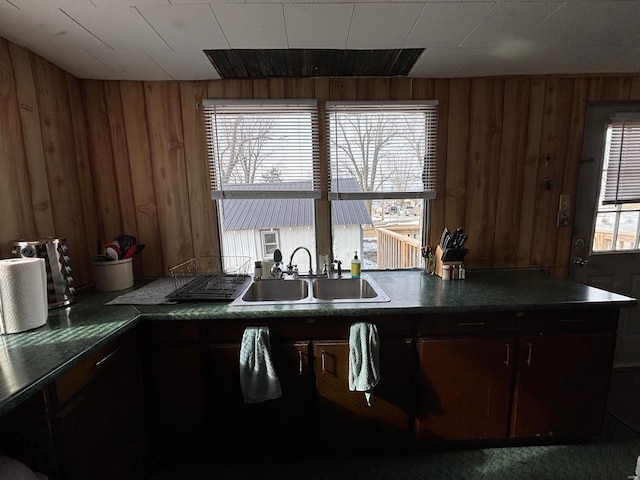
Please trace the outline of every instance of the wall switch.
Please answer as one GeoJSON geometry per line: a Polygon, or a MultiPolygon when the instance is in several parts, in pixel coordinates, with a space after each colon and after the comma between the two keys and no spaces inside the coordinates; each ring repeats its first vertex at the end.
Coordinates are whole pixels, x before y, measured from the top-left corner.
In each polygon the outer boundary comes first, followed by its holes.
{"type": "Polygon", "coordinates": [[[570,217],[570,194],[560,194],[559,208],[557,218],[556,226],[561,227],[568,226],[570,217]]]}

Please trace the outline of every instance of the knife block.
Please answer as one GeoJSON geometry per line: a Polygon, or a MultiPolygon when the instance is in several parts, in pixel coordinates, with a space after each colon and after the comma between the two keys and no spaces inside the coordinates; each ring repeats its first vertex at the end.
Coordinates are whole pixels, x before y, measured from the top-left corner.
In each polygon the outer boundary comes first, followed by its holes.
{"type": "Polygon", "coordinates": [[[439,245],[436,247],[435,258],[435,274],[441,278],[442,278],[443,274],[443,265],[449,265],[453,267],[463,265],[463,260],[468,250],[467,249],[447,250],[447,252],[456,252],[452,255],[448,253],[447,257],[455,258],[455,260],[442,261],[445,256],[445,252],[439,245]]]}

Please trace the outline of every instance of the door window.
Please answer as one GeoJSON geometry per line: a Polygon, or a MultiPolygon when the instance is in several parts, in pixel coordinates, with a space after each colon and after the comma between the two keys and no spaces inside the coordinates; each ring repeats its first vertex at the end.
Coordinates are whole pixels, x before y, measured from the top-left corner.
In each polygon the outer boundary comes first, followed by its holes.
{"type": "Polygon", "coordinates": [[[605,142],[603,156],[600,192],[597,208],[592,247],[592,252],[609,252],[639,250],[640,223],[640,116],[636,114],[613,114],[606,126],[605,142]]]}

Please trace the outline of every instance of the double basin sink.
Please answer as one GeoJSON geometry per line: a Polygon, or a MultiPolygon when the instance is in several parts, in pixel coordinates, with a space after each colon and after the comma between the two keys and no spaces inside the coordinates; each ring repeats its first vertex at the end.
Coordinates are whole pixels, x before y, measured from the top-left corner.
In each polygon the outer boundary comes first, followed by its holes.
{"type": "Polygon", "coordinates": [[[246,306],[288,304],[336,303],[346,303],[387,302],[391,300],[373,279],[364,275],[359,278],[344,277],[333,279],[322,277],[254,280],[229,306],[246,306]]]}

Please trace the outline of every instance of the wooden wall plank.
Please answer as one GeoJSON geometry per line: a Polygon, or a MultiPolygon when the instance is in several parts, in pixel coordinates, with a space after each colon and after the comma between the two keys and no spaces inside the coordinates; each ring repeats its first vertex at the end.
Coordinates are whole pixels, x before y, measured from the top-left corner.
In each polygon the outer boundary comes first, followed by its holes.
{"type": "MultiPolygon", "coordinates": [[[[585,78],[578,78],[574,80],[569,131],[567,138],[567,148],[565,157],[563,179],[561,194],[570,194],[570,210],[575,212],[575,197],[572,193],[576,191],[582,155],[582,148],[587,101],[589,86],[589,81],[585,78]]],[[[553,276],[566,279],[569,272],[567,260],[570,256],[571,250],[573,215],[570,215],[570,223],[565,227],[558,227],[557,232],[555,265],[549,270],[553,276]]]]}
{"type": "Polygon", "coordinates": [[[500,149],[502,134],[502,119],[504,92],[504,80],[498,79],[477,78],[471,81],[470,133],[469,138],[469,158],[467,164],[467,184],[465,216],[464,221],[452,225],[451,229],[463,225],[466,232],[473,241],[473,248],[467,256],[466,263],[472,267],[491,267],[493,262],[494,244],[494,234],[496,227],[496,217],[497,193],[500,180],[498,174],[500,167],[500,149]]]}
{"type": "Polygon", "coordinates": [[[283,78],[272,78],[264,81],[268,88],[266,89],[267,96],[265,97],[258,96],[258,92],[254,81],[254,98],[265,98],[278,99],[289,98],[285,92],[285,84],[283,78]]]}
{"type": "Polygon", "coordinates": [[[633,77],[629,76],[603,76],[599,77],[591,77],[589,84],[589,90],[587,100],[607,101],[614,100],[628,100],[633,77]]]}
{"type": "Polygon", "coordinates": [[[179,91],[178,83],[160,82],[146,82],[144,86],[147,121],[149,131],[151,159],[154,183],[158,200],[157,206],[164,267],[167,274],[170,268],[194,257],[193,242],[191,236],[188,183],[186,173],[179,91]]]}
{"type": "Polygon", "coordinates": [[[254,87],[253,80],[222,80],[222,90],[223,98],[232,99],[250,99],[254,98],[253,85],[254,87]]]}
{"type": "Polygon", "coordinates": [[[412,78],[406,77],[394,77],[390,79],[389,91],[390,89],[389,98],[392,100],[412,100],[412,78]]]}
{"type": "MultiPolygon", "coordinates": [[[[23,142],[23,134],[21,126],[16,87],[13,76],[13,70],[6,41],[0,37],[0,94],[0,172],[0,189],[3,198],[0,204],[0,252],[3,258],[12,256],[10,242],[22,238],[35,236],[37,232],[34,218],[29,179],[29,174],[23,142]]],[[[42,171],[41,176],[47,174],[42,171]]]]}
{"type": "Polygon", "coordinates": [[[335,77],[331,77],[330,82],[330,99],[335,101],[354,100],[356,99],[357,87],[356,78],[335,77]]]}
{"type": "Polygon", "coordinates": [[[567,139],[572,111],[573,89],[573,78],[553,78],[546,81],[545,105],[542,126],[541,147],[542,160],[539,164],[533,223],[533,237],[539,240],[533,242],[531,262],[533,266],[548,267],[555,267],[557,229],[556,222],[560,191],[563,185],[564,167],[567,151],[567,139]]]}
{"type": "Polygon", "coordinates": [[[150,148],[150,143],[146,113],[144,86],[142,82],[120,82],[120,91],[123,107],[123,119],[127,134],[127,150],[130,163],[131,182],[135,187],[133,191],[133,207],[135,213],[137,230],[133,233],[141,244],[145,244],[145,250],[134,259],[134,270],[137,274],[145,276],[156,276],[163,275],[166,270],[163,263],[163,252],[158,215],[157,202],[150,148]]]}
{"type": "Polygon", "coordinates": [[[420,90],[414,93],[414,98],[420,98],[416,96],[428,95],[432,98],[438,101],[438,124],[436,154],[437,161],[436,168],[436,198],[433,200],[429,200],[429,217],[427,221],[426,243],[435,248],[439,242],[443,226],[446,225],[445,219],[446,185],[446,170],[448,154],[446,146],[449,133],[449,100],[450,96],[449,85],[449,81],[444,79],[435,81],[434,91],[420,90]]]}
{"type": "Polygon", "coordinates": [[[311,99],[315,98],[315,81],[311,78],[284,78],[284,92],[285,98],[300,99],[311,99]]]}
{"type": "Polygon", "coordinates": [[[201,105],[207,88],[204,82],[181,82],[179,86],[182,117],[186,169],[189,197],[189,207],[191,222],[191,234],[193,241],[194,257],[199,258],[205,256],[219,256],[221,252],[221,247],[218,235],[218,222],[216,206],[210,195],[209,170],[206,145],[205,120],[201,105]]]}
{"type": "Polygon", "coordinates": [[[535,202],[538,185],[537,171],[540,158],[540,149],[545,100],[546,84],[544,79],[533,78],[531,82],[531,88],[529,104],[529,112],[527,120],[527,142],[525,159],[523,171],[523,178],[521,198],[521,208],[516,261],[515,267],[530,267],[531,248],[534,241],[534,237],[532,220],[535,213],[535,202]]]}
{"type": "MultiPolygon", "coordinates": [[[[89,149],[87,137],[86,124],[79,80],[67,73],[65,79],[69,96],[71,119],[73,129],[76,165],[78,176],[81,205],[85,228],[84,237],[87,252],[91,255],[98,253],[96,244],[99,237],[99,230],[92,176],[89,160],[89,149]]],[[[90,266],[83,259],[75,256],[72,267],[76,284],[82,285],[91,282],[90,266]]]]}
{"type": "Polygon", "coordinates": [[[632,79],[630,87],[629,98],[631,100],[640,100],[640,76],[633,76],[632,79]]]}
{"type": "MultiPolygon", "coordinates": [[[[46,167],[40,125],[40,116],[29,54],[27,50],[10,42],[9,49],[15,82],[15,87],[19,106],[20,122],[22,129],[23,142],[26,158],[26,165],[29,172],[31,200],[35,225],[35,233],[24,232],[23,235],[27,234],[31,237],[37,237],[41,238],[53,236],[55,231],[51,206],[51,200],[47,178],[40,173],[46,171],[46,167]]],[[[31,214],[26,217],[31,219],[31,214]]]]}
{"type": "MultiPolygon", "coordinates": [[[[455,229],[459,226],[464,226],[466,208],[467,186],[467,175],[469,152],[470,118],[470,107],[471,81],[467,79],[455,79],[450,81],[449,101],[446,169],[444,197],[445,204],[444,225],[432,224],[432,228],[437,232],[441,232],[446,227],[455,229]]],[[[477,239],[471,237],[469,245],[475,245],[477,239]]]]}
{"type": "Polygon", "coordinates": [[[66,239],[70,254],[74,259],[74,268],[80,278],[88,278],[89,265],[85,258],[89,253],[86,241],[80,182],[75,155],[76,151],[73,134],[69,97],[67,93],[65,74],[61,69],[39,57],[31,54],[31,59],[35,89],[38,99],[38,105],[46,165],[46,170],[51,198],[54,228],[54,236],[66,239]]]}
{"type": "Polygon", "coordinates": [[[119,201],[110,135],[107,106],[104,95],[104,83],[99,81],[83,81],[82,86],[82,94],[86,117],[90,119],[87,123],[87,133],[90,150],[90,163],[93,176],[93,187],[95,194],[99,228],[100,241],[103,243],[119,233],[123,230],[120,214],[121,208],[119,201]]]}
{"type": "Polygon", "coordinates": [[[382,78],[374,77],[376,78],[356,78],[356,98],[358,101],[387,100],[390,98],[390,79],[386,77],[382,78]]]}
{"type": "Polygon", "coordinates": [[[531,89],[530,80],[521,78],[510,78],[505,80],[503,119],[502,138],[498,175],[499,181],[497,193],[496,222],[494,233],[493,267],[512,267],[516,264],[520,220],[523,185],[523,176],[526,154],[527,132],[527,123],[523,120],[528,118],[529,112],[529,93],[531,89]]]}
{"type": "Polygon", "coordinates": [[[122,231],[114,234],[126,233],[134,236],[138,229],[135,212],[131,174],[130,161],[127,148],[127,138],[123,115],[123,105],[120,93],[120,82],[109,81],[104,82],[105,90],[105,100],[108,114],[110,134],[113,156],[113,163],[115,167],[115,177],[118,188],[118,194],[121,207],[122,231]]]}

